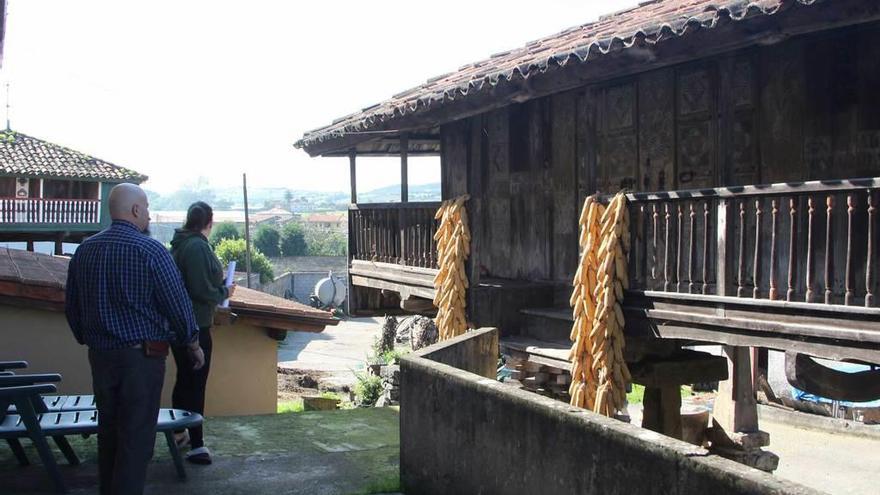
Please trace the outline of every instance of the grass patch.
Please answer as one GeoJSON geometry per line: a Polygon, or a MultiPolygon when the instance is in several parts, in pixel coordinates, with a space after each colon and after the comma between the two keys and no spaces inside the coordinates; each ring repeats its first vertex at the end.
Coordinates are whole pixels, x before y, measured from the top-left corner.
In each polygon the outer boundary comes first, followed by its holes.
{"type": "MultiPolygon", "coordinates": [[[[642,404],[644,397],[644,386],[637,384],[632,384],[632,388],[631,392],[627,394],[627,400],[629,404],[642,404]]],[[[693,392],[691,386],[681,386],[680,391],[682,399],[692,396],[693,392]]]]}
{"type": "Polygon", "coordinates": [[[277,406],[277,414],[290,413],[299,413],[304,411],[304,407],[303,403],[301,399],[295,399],[295,400],[279,402],[277,406]]]}
{"type": "Polygon", "coordinates": [[[400,482],[399,475],[395,474],[390,474],[377,480],[374,480],[368,483],[364,490],[358,493],[358,495],[366,495],[387,493],[400,492],[400,482]]]}

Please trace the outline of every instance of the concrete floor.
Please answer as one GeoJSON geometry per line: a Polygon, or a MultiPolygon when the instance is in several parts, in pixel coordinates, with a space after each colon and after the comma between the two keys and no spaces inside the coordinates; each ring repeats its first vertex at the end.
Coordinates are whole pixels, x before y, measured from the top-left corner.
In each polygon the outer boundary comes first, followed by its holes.
{"type": "MultiPolygon", "coordinates": [[[[146,495],[189,494],[197,495],[274,494],[330,495],[386,493],[399,490],[399,445],[398,412],[391,407],[244,417],[210,418],[206,424],[206,439],[216,458],[212,466],[194,466],[187,463],[188,481],[179,482],[163,438],[158,439],[153,463],[149,467],[146,495]]],[[[27,445],[32,466],[19,467],[4,444],[0,450],[0,494],[39,495],[53,493],[48,479],[36,453],[27,445]]],[[[97,494],[96,438],[68,437],[83,462],[80,466],[68,467],[56,452],[63,476],[72,495],[97,494]]]]}
{"type": "Polygon", "coordinates": [[[352,385],[356,382],[355,373],[364,371],[366,359],[370,352],[380,328],[381,317],[358,317],[341,321],[337,326],[328,326],[322,333],[289,332],[287,338],[279,345],[278,358],[279,367],[290,369],[322,371],[324,376],[321,380],[335,386],[352,385]]]}

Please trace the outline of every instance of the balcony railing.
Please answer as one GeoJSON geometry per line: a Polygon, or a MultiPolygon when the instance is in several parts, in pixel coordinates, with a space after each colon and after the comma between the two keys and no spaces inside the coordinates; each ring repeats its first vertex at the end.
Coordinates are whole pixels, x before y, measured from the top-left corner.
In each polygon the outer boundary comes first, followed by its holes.
{"type": "Polygon", "coordinates": [[[414,267],[437,268],[436,251],[436,242],[432,239],[437,230],[438,222],[433,218],[440,205],[440,202],[413,202],[411,203],[384,203],[352,205],[349,211],[349,254],[351,259],[391,263],[414,267]]]}
{"type": "Polygon", "coordinates": [[[877,307],[878,249],[878,192],[880,178],[824,181],[653,193],[629,194],[630,222],[632,241],[630,264],[631,289],[829,305],[877,307]]]}
{"type": "Polygon", "coordinates": [[[32,198],[21,199],[17,198],[0,198],[0,224],[18,223],[23,224],[100,224],[101,201],[86,199],[54,199],[32,198]]]}

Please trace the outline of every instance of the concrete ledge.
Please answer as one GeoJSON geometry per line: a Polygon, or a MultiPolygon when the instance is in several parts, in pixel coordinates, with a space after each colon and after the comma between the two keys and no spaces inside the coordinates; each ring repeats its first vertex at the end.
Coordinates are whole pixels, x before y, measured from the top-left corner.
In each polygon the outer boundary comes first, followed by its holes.
{"type": "Polygon", "coordinates": [[[880,425],[867,425],[858,422],[822,416],[795,411],[790,411],[776,407],[758,404],[759,421],[768,421],[786,424],[792,426],[803,428],[876,439],[880,440],[880,425]]]}
{"type": "MultiPolygon", "coordinates": [[[[473,345],[470,340],[490,339],[495,329],[478,331],[401,358],[401,481],[404,493],[411,494],[486,493],[598,494],[685,493],[738,494],[812,494],[818,492],[710,454],[704,449],[540,396],[431,360],[435,356],[451,353],[453,347],[473,345]]],[[[497,354],[479,356],[483,363],[466,363],[471,369],[495,363],[497,354]]]]}

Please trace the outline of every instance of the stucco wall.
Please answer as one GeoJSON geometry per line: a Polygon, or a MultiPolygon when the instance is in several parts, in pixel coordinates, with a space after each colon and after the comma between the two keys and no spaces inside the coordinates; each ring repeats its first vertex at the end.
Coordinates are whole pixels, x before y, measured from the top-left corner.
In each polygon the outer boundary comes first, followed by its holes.
{"type": "MultiPolygon", "coordinates": [[[[239,322],[234,325],[215,327],[212,331],[214,342],[214,354],[207,392],[206,414],[212,416],[259,414],[275,414],[277,405],[277,342],[269,337],[263,329],[239,322]]],[[[74,339],[61,312],[0,305],[0,360],[27,360],[30,365],[28,371],[32,373],[61,373],[64,379],[59,385],[59,394],[91,394],[91,376],[86,347],[78,345],[74,339]]],[[[169,356],[166,366],[166,376],[163,391],[163,406],[170,407],[170,397],[176,371],[173,359],[169,356]]]]}

